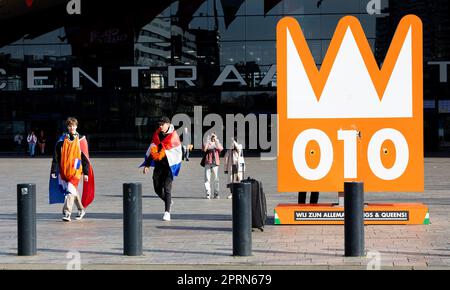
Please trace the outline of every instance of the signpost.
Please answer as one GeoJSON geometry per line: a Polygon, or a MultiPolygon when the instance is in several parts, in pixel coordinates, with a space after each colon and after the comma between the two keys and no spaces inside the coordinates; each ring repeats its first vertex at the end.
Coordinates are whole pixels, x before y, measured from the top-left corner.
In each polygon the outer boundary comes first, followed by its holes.
{"type": "MultiPolygon", "coordinates": [[[[422,24],[419,18],[409,14],[400,21],[381,69],[374,58],[371,47],[357,18],[350,16],[342,18],[339,22],[319,71],[316,65],[300,26],[295,19],[288,17],[282,19],[277,27],[278,106],[279,128],[278,191],[283,192],[314,191],[343,192],[345,182],[364,182],[364,192],[420,192],[424,190],[423,120],[422,24]]],[[[366,223],[425,223],[429,221],[428,210],[424,205],[410,204],[369,205],[365,207],[366,223]],[[408,217],[406,221],[388,217],[398,215],[408,217]],[[369,218],[373,214],[381,214],[383,218],[369,218]]],[[[316,211],[325,214],[335,212],[338,217],[343,209],[333,205],[322,205],[314,207],[295,205],[279,205],[275,210],[277,223],[341,223],[344,219],[328,219],[318,214],[316,218],[302,219],[304,212],[316,211]]]]}

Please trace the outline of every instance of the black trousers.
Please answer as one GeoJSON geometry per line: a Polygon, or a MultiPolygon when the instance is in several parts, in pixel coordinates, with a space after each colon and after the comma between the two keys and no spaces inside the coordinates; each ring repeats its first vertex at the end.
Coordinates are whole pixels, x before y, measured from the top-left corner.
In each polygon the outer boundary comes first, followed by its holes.
{"type": "Polygon", "coordinates": [[[165,205],[165,211],[170,212],[171,202],[171,194],[173,178],[169,168],[165,166],[156,166],[153,173],[153,181],[154,189],[157,195],[164,201],[165,205]]]}
{"type": "MultiPolygon", "coordinates": [[[[310,199],[310,204],[317,204],[319,199],[319,192],[311,192],[310,199]]],[[[301,204],[305,204],[306,202],[306,192],[298,192],[298,203],[301,204]]]]}

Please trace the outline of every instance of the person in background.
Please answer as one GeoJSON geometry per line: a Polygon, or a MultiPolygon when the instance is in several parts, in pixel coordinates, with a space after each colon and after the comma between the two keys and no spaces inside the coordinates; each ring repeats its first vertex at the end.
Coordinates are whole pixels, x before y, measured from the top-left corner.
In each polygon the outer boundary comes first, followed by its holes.
{"type": "Polygon", "coordinates": [[[45,148],[46,142],[46,138],[43,130],[41,130],[39,135],[38,138],[38,145],[40,150],[40,154],[43,155],[45,154],[45,148]]]}
{"type": "Polygon", "coordinates": [[[207,137],[206,141],[203,146],[203,150],[205,155],[205,181],[206,199],[211,199],[211,190],[213,190],[215,199],[219,199],[219,173],[220,159],[219,154],[222,152],[223,148],[220,142],[215,133],[211,134],[213,135],[207,137]]]}
{"type": "Polygon", "coordinates": [[[35,131],[31,131],[29,135],[27,137],[28,146],[30,157],[34,157],[35,153],[35,147],[37,142],[37,138],[34,132],[35,131]]]}
{"type": "Polygon", "coordinates": [[[24,138],[22,134],[20,132],[16,132],[18,133],[14,136],[14,141],[15,147],[17,152],[21,152],[22,150],[22,143],[24,138]]]}
{"type": "MultiPolygon", "coordinates": [[[[317,204],[319,199],[319,192],[311,192],[310,199],[310,204],[317,204]]],[[[298,203],[301,204],[306,204],[306,196],[307,192],[298,192],[298,203]]]]}
{"type": "MultiPolygon", "coordinates": [[[[231,138],[231,145],[230,149],[227,149],[224,157],[225,161],[224,173],[229,175],[229,183],[240,182],[243,178],[245,170],[245,161],[243,155],[243,146],[237,142],[235,138],[231,138]]],[[[232,198],[232,193],[231,191],[227,198],[230,199],[232,198]]],[[[229,190],[232,190],[231,185],[229,190]]]]}
{"type": "Polygon", "coordinates": [[[191,137],[189,131],[187,127],[185,127],[183,133],[182,150],[183,148],[183,160],[189,161],[189,156],[191,141],[191,137]]]}

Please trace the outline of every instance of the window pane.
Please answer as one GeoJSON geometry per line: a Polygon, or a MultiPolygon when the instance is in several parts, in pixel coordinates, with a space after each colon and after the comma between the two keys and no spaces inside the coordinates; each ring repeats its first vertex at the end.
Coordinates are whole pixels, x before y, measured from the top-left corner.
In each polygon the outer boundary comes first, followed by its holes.
{"type": "Polygon", "coordinates": [[[245,21],[246,21],[244,16],[239,16],[241,17],[237,17],[229,24],[228,28],[225,23],[225,18],[221,17],[220,19],[219,17],[219,35],[221,40],[228,40],[232,41],[241,40],[245,40],[245,21]]]}
{"type": "Polygon", "coordinates": [[[246,3],[246,15],[264,15],[264,12],[267,12],[266,15],[282,15],[283,13],[283,1],[281,0],[274,0],[266,1],[268,0],[263,1],[259,0],[246,0],[245,5],[246,3]]]}
{"type": "Polygon", "coordinates": [[[305,0],[301,1],[297,0],[285,0],[283,1],[284,9],[284,13],[288,15],[297,14],[315,14],[320,13],[320,8],[317,8],[317,4],[319,0],[305,0]]]}
{"type": "Polygon", "coordinates": [[[253,62],[259,65],[269,65],[276,64],[276,41],[258,41],[256,42],[246,42],[247,47],[246,48],[246,62],[253,62]]]}
{"type": "MultiPolygon", "coordinates": [[[[338,1],[334,0],[330,1],[325,0],[319,1],[321,0],[317,0],[316,7],[319,6],[321,14],[322,13],[341,13],[345,14],[356,13],[360,12],[360,0],[352,0],[338,1]]],[[[371,0],[367,0],[368,3],[371,0]]]]}
{"type": "Polygon", "coordinates": [[[319,16],[315,16],[307,15],[305,16],[294,16],[295,20],[296,19],[300,26],[306,39],[319,39],[321,36],[320,32],[321,30],[321,17],[319,16]]]}
{"type": "Polygon", "coordinates": [[[156,18],[151,22],[147,24],[140,29],[138,38],[137,42],[159,42],[170,41],[171,37],[171,24],[170,19],[166,18],[156,18]]]}
{"type": "Polygon", "coordinates": [[[276,40],[276,28],[278,21],[282,18],[279,16],[246,16],[246,40],[276,40]]]}
{"type": "Polygon", "coordinates": [[[230,65],[230,64],[234,65],[240,63],[244,63],[245,61],[246,49],[245,42],[221,42],[220,45],[221,50],[220,51],[220,57],[221,65],[230,65]]]}

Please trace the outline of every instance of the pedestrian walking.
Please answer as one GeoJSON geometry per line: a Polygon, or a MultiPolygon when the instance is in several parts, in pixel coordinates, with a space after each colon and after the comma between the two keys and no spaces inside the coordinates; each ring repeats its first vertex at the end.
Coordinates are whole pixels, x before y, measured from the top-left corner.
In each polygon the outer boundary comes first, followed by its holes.
{"type": "MultiPolygon", "coordinates": [[[[224,173],[228,175],[229,183],[240,182],[243,178],[245,170],[245,162],[243,154],[243,146],[237,142],[235,138],[231,138],[231,145],[229,149],[227,149],[224,157],[225,161],[224,168],[224,173]]],[[[232,193],[231,191],[227,198],[230,199],[232,198],[232,193]]],[[[229,190],[232,190],[231,186],[229,190]]]]}
{"type": "Polygon", "coordinates": [[[183,133],[182,150],[183,148],[183,160],[188,161],[189,161],[189,159],[190,151],[192,150],[191,139],[190,133],[187,127],[185,127],[183,133]]]}
{"type": "Polygon", "coordinates": [[[46,154],[45,153],[46,137],[43,130],[41,130],[39,135],[38,138],[38,145],[40,150],[40,154],[42,155],[46,154]]]}
{"type": "Polygon", "coordinates": [[[207,137],[206,141],[203,146],[204,156],[202,160],[203,165],[205,169],[204,182],[206,194],[205,198],[210,200],[211,196],[211,191],[213,191],[214,196],[215,200],[220,198],[219,191],[219,177],[220,155],[223,149],[223,148],[219,140],[214,132],[212,135],[207,137]]]}
{"type": "Polygon", "coordinates": [[[37,137],[34,132],[35,131],[31,131],[29,135],[28,134],[27,138],[29,153],[30,157],[34,157],[35,155],[35,148],[37,141],[37,137]]]}
{"type": "Polygon", "coordinates": [[[75,220],[81,220],[86,213],[86,209],[94,199],[95,191],[95,185],[93,168],[89,158],[88,144],[85,136],[81,135],[77,132],[78,120],[70,116],[66,121],[68,132],[63,134],[56,143],[55,149],[52,161],[50,182],[49,187],[49,200],[50,204],[57,203],[64,203],[62,220],[67,222],[71,221],[72,208],[75,203],[78,209],[78,214],[75,220]],[[83,190],[82,197],[79,196],[78,189],[79,182],[83,177],[83,190]]]}

